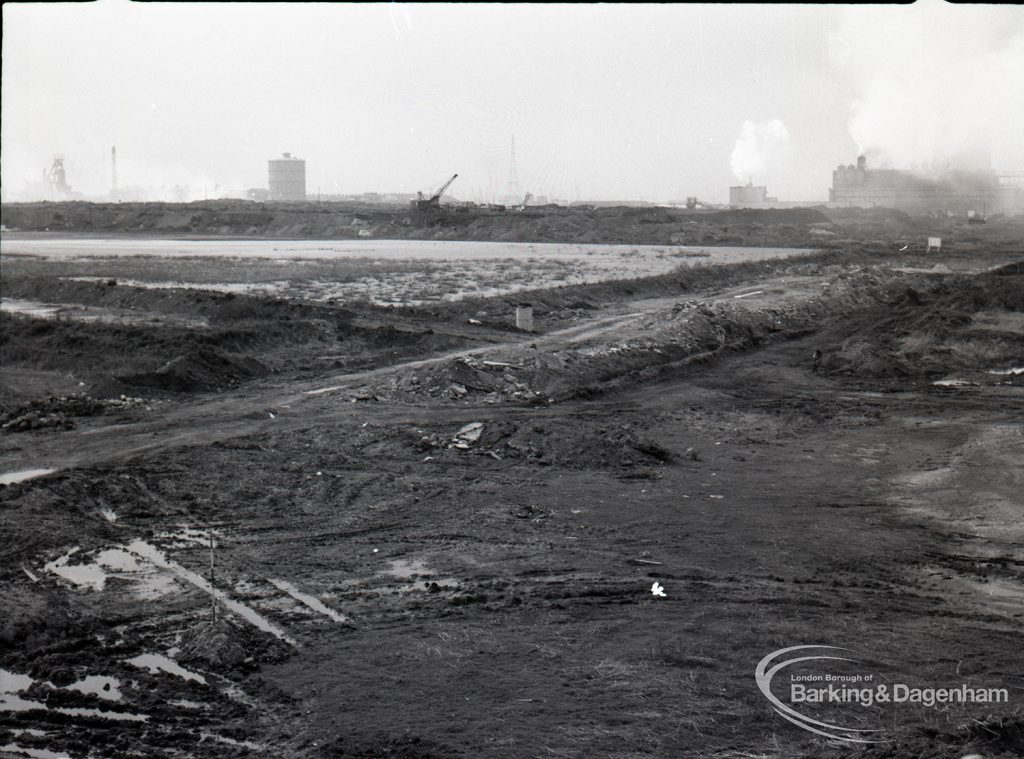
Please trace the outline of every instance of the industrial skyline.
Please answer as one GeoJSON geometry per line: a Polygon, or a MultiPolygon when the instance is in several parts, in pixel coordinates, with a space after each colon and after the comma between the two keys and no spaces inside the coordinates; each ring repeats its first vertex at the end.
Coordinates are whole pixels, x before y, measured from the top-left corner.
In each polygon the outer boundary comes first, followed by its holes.
{"type": "Polygon", "coordinates": [[[1024,65],[1024,19],[1015,8],[955,6],[931,0],[908,6],[569,5],[134,4],[103,0],[88,4],[5,5],[2,160],[3,197],[13,200],[61,154],[71,187],[84,196],[101,196],[118,187],[186,188],[209,195],[266,186],[267,160],[289,149],[307,160],[307,193],[415,192],[459,172],[458,196],[478,200],[522,192],[565,198],[727,202],[729,185],[764,184],[780,199],[827,201],[833,167],[865,151],[876,166],[911,167],[986,144],[994,169],[1024,172],[1024,146],[1016,136],[1024,95],[1010,84],[1024,65]],[[117,178],[110,150],[118,147],[117,178]]]}

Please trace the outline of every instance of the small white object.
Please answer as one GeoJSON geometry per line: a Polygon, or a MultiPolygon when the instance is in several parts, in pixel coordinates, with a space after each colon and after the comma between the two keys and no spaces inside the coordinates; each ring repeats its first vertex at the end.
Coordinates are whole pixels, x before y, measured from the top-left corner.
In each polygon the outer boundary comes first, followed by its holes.
{"type": "Polygon", "coordinates": [[[526,332],[534,332],[533,315],[533,310],[531,306],[527,304],[521,304],[516,307],[515,318],[516,328],[526,332]]]}
{"type": "Polygon", "coordinates": [[[652,596],[653,595],[656,597],[666,597],[663,586],[661,586],[656,580],[651,587],[652,596]]]}
{"type": "Polygon", "coordinates": [[[456,434],[454,439],[470,443],[476,442],[481,436],[483,429],[483,424],[480,422],[474,422],[464,425],[456,434]]]}

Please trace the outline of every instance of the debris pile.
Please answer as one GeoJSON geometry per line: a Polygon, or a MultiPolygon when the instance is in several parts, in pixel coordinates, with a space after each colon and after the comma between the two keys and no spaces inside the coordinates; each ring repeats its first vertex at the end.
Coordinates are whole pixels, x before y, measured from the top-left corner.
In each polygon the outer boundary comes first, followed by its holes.
{"type": "Polygon", "coordinates": [[[508,401],[544,402],[546,398],[542,387],[538,388],[538,380],[543,380],[541,368],[503,362],[479,360],[471,356],[462,356],[432,367],[423,375],[403,376],[394,381],[390,390],[439,398],[461,399],[470,397],[489,403],[508,401]]]}
{"type": "Polygon", "coordinates": [[[488,456],[496,460],[526,460],[543,466],[556,465],[571,468],[627,468],[642,464],[667,463],[675,458],[674,452],[637,432],[631,425],[591,425],[567,424],[562,422],[545,424],[489,421],[467,423],[452,436],[440,432],[428,433],[422,430],[415,430],[416,444],[421,451],[450,451],[449,456],[457,453],[488,456]]]}
{"type": "Polygon", "coordinates": [[[0,418],[0,429],[15,432],[52,428],[63,429],[73,429],[75,425],[73,418],[95,416],[105,412],[106,402],[84,395],[51,397],[43,400],[35,400],[14,409],[0,418]]]}

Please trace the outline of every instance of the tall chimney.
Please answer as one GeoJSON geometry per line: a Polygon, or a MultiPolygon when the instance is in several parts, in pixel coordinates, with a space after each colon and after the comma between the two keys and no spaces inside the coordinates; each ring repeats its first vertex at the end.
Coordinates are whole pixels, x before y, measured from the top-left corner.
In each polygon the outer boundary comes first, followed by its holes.
{"type": "Polygon", "coordinates": [[[117,173],[117,167],[116,146],[111,147],[112,176],[112,194],[116,194],[118,188],[117,173]]]}

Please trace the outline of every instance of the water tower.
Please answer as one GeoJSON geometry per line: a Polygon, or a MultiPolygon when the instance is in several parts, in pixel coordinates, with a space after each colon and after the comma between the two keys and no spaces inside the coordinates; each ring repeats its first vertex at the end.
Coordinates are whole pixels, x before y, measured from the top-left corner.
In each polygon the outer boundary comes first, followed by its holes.
{"type": "Polygon", "coordinates": [[[287,201],[306,201],[306,193],[305,160],[294,157],[289,153],[284,153],[282,158],[268,160],[268,185],[270,200],[287,201]]]}

